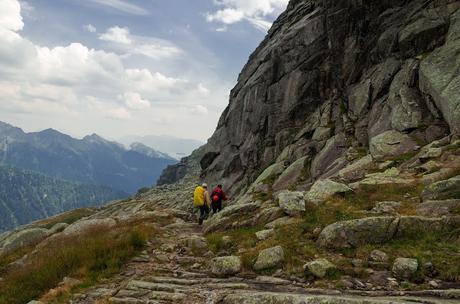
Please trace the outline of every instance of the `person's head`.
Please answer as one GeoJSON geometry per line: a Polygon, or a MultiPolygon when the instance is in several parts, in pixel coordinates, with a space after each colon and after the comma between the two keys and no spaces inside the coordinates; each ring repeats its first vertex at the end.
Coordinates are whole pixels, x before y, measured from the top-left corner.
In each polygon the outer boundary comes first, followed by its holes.
{"type": "Polygon", "coordinates": [[[217,187],[221,189],[222,189],[223,186],[220,184],[218,184],[217,187]]]}
{"type": "Polygon", "coordinates": [[[207,189],[208,186],[207,183],[203,183],[202,186],[204,189],[207,189]]]}

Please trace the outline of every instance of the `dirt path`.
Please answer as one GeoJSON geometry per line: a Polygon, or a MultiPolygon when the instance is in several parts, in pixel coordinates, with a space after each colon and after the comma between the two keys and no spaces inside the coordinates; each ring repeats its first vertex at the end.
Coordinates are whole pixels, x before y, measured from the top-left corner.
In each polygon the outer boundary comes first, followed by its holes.
{"type": "Polygon", "coordinates": [[[164,232],[159,240],[159,246],[150,243],[142,255],[135,258],[128,264],[123,272],[108,281],[88,290],[83,294],[77,294],[70,303],[83,304],[103,303],[138,304],[174,303],[195,304],[271,303],[275,304],[302,303],[356,304],[365,302],[370,304],[375,303],[383,304],[396,303],[428,303],[459,303],[460,300],[452,300],[427,297],[420,298],[390,298],[386,296],[366,298],[361,294],[351,295],[343,295],[340,291],[320,290],[311,290],[303,288],[302,284],[271,277],[259,277],[255,280],[241,277],[219,278],[210,277],[207,272],[207,262],[211,257],[200,257],[194,256],[190,249],[185,245],[185,241],[193,236],[202,237],[201,229],[197,224],[178,221],[174,224],[164,227],[164,232]]]}

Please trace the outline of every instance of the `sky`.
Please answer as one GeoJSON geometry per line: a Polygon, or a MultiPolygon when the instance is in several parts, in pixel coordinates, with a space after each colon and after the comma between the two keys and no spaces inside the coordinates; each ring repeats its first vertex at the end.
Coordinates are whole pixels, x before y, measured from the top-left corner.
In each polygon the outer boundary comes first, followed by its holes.
{"type": "Polygon", "coordinates": [[[221,113],[226,107],[230,90],[236,83],[238,75],[251,53],[261,41],[274,20],[286,7],[288,0],[26,0],[0,0],[0,120],[20,127],[27,131],[35,131],[50,128],[78,137],[94,133],[112,139],[130,135],[166,135],[205,141],[214,131],[221,113]]]}

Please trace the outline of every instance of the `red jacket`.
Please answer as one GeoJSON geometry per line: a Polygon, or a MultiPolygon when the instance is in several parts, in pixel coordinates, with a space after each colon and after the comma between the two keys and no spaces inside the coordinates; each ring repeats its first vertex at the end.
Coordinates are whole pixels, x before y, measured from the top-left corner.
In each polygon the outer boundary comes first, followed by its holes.
{"type": "Polygon", "coordinates": [[[215,201],[214,200],[214,196],[218,196],[220,200],[226,201],[227,199],[226,195],[222,189],[218,187],[216,187],[212,192],[211,196],[211,200],[215,201]]]}

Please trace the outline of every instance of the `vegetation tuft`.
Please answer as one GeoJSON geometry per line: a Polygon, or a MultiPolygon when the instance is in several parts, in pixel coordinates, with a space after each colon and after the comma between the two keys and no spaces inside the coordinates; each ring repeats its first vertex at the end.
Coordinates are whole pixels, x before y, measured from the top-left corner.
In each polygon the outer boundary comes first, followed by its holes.
{"type": "Polygon", "coordinates": [[[139,253],[145,245],[148,238],[153,232],[152,228],[144,226],[128,227],[124,226],[114,230],[100,229],[95,229],[76,237],[60,238],[47,243],[28,259],[24,266],[20,266],[7,270],[3,277],[4,280],[0,282],[0,304],[18,304],[25,303],[38,298],[50,289],[55,287],[65,277],[71,277],[79,279],[83,282],[82,286],[90,286],[102,279],[117,273],[124,264],[132,257],[139,253]]]}

